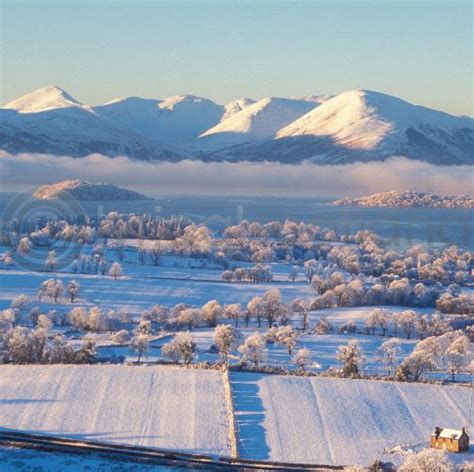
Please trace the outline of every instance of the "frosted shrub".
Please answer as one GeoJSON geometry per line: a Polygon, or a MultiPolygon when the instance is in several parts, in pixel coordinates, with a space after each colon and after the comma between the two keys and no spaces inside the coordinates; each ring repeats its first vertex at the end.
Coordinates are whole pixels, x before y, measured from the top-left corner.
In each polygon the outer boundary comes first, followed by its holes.
{"type": "Polygon", "coordinates": [[[455,470],[453,463],[449,460],[444,451],[432,449],[423,449],[423,450],[415,454],[409,456],[400,468],[400,472],[454,472],[455,470]]]}

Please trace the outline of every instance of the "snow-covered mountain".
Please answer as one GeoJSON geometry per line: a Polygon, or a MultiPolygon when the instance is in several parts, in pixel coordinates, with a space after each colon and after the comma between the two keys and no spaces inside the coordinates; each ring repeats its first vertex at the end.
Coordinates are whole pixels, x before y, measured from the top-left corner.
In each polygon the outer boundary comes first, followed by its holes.
{"type": "Polygon", "coordinates": [[[266,139],[274,138],[276,133],[282,128],[291,123],[319,105],[316,100],[293,99],[269,97],[263,99],[244,108],[239,112],[225,118],[220,123],[204,132],[199,138],[199,145],[202,150],[219,149],[229,146],[266,139]]]}
{"type": "Polygon", "coordinates": [[[92,153],[100,153],[111,156],[126,155],[134,159],[155,160],[176,160],[187,158],[206,160],[242,160],[261,161],[265,160],[295,163],[308,160],[321,164],[341,164],[359,161],[381,160],[398,155],[443,165],[474,164],[474,118],[459,117],[412,104],[395,97],[372,91],[354,90],[332,97],[318,95],[288,98],[265,98],[258,101],[243,98],[225,105],[219,105],[208,99],[189,95],[181,95],[165,99],[121,98],[103,105],[93,107],[82,104],[58,86],[48,86],[13,101],[0,108],[0,148],[12,153],[31,152],[69,155],[80,157],[92,153]]]}
{"type": "Polygon", "coordinates": [[[245,156],[250,160],[274,160],[291,163],[306,160],[324,164],[340,164],[358,161],[381,160],[391,156],[400,155],[437,164],[474,164],[474,119],[466,117],[458,117],[424,107],[416,106],[395,97],[376,92],[361,90],[353,90],[341,94],[329,100],[278,131],[274,139],[252,145],[246,145],[220,151],[215,155],[223,159],[239,159],[245,156]]]}
{"type": "Polygon", "coordinates": [[[143,135],[160,145],[164,146],[173,147],[182,145],[196,138],[205,131],[219,122],[226,111],[224,106],[218,105],[211,100],[190,95],[182,95],[160,100],[153,100],[134,97],[115,100],[102,106],[95,107],[94,111],[112,125],[123,129],[127,129],[143,135]]]}
{"type": "Polygon", "coordinates": [[[67,108],[70,109],[82,109],[86,111],[93,112],[90,108],[85,106],[80,103],[61,88],[56,86],[48,86],[34,91],[11,102],[6,104],[1,108],[13,110],[19,113],[38,113],[47,111],[67,108]]]}
{"type": "Polygon", "coordinates": [[[182,158],[174,152],[161,148],[144,136],[136,133],[131,129],[120,128],[100,117],[92,107],[84,106],[59,87],[49,86],[35,91],[0,108],[0,148],[13,153],[24,152],[44,153],[80,157],[93,153],[99,153],[110,156],[125,155],[142,160],[176,160],[182,158]]]}

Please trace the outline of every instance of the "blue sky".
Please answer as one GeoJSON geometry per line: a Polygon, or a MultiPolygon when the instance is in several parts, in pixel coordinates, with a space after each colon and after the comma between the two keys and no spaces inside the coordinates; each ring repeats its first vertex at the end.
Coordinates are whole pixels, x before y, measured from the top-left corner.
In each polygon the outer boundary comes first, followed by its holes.
{"type": "Polygon", "coordinates": [[[139,1],[19,1],[1,0],[1,41],[0,99],[3,103],[44,85],[60,85],[79,100],[89,104],[99,104],[120,96],[134,95],[159,98],[184,93],[206,96],[222,103],[241,97],[287,96],[326,93],[332,94],[354,88],[365,88],[393,94],[410,101],[457,114],[473,115],[473,4],[470,0],[405,1],[323,0],[301,1],[264,0],[242,1],[139,1]]]}

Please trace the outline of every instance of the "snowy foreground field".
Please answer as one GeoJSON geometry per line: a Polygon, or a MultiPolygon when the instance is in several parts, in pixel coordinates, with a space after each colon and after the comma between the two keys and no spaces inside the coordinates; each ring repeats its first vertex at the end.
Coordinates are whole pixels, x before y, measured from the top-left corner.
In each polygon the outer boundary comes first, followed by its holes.
{"type": "MultiPolygon", "coordinates": [[[[403,458],[398,454],[386,454],[389,450],[397,446],[416,449],[427,445],[431,431],[437,424],[459,426],[464,424],[469,398],[469,388],[359,380],[294,377],[234,372],[231,376],[239,441],[239,456],[244,458],[313,463],[366,465],[378,456],[397,463],[403,458]]],[[[230,455],[229,424],[222,374],[218,371],[180,368],[169,366],[59,366],[0,366],[0,413],[2,427],[110,442],[144,445],[189,451],[230,455]]],[[[474,460],[474,452],[457,456],[458,461],[474,460]]]]}
{"type": "Polygon", "coordinates": [[[95,471],[106,472],[167,472],[171,471],[176,472],[180,471],[185,472],[189,470],[183,468],[141,464],[120,461],[93,456],[91,457],[74,454],[43,452],[42,451],[17,448],[0,448],[0,454],[1,472],[7,472],[30,471],[39,472],[62,471],[87,472],[95,471]]]}
{"type": "Polygon", "coordinates": [[[47,433],[73,438],[176,449],[184,451],[230,455],[227,414],[221,373],[217,371],[182,369],[175,367],[73,366],[56,365],[52,366],[0,366],[0,410],[1,426],[5,428],[47,433]]]}
{"type": "MultiPolygon", "coordinates": [[[[434,426],[447,424],[462,425],[465,421],[466,408],[469,404],[469,389],[465,388],[361,380],[293,377],[243,373],[235,373],[231,375],[236,401],[236,416],[240,426],[241,456],[279,461],[366,465],[375,458],[383,456],[387,460],[396,462],[400,460],[399,454],[383,454],[397,446],[407,449],[417,449],[428,446],[429,436],[434,426]]],[[[474,451],[462,455],[457,459],[474,460],[474,451]]]]}

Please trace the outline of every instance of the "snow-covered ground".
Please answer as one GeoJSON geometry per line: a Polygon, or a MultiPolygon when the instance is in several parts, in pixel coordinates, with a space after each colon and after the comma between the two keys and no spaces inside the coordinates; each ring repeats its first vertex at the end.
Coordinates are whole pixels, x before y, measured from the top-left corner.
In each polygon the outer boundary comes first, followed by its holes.
{"type": "MultiPolygon", "coordinates": [[[[221,304],[238,303],[246,304],[254,296],[261,295],[273,286],[268,283],[229,283],[216,279],[211,281],[199,270],[187,271],[188,279],[184,277],[185,270],[156,267],[155,276],[166,271],[167,275],[162,279],[151,277],[131,277],[126,271],[128,266],[124,266],[124,276],[116,280],[109,276],[64,273],[58,272],[28,272],[14,269],[0,270],[0,284],[2,288],[0,295],[0,309],[7,308],[12,298],[23,293],[29,296],[33,303],[40,305],[36,302],[38,289],[42,282],[51,278],[60,278],[65,285],[70,279],[79,280],[81,287],[81,298],[88,304],[100,304],[103,309],[126,307],[130,312],[140,314],[143,310],[151,308],[155,304],[173,306],[179,303],[184,303],[195,306],[201,306],[212,299],[217,299],[221,304]],[[170,276],[172,270],[177,277],[170,276]]],[[[288,281],[277,285],[286,301],[290,301],[295,298],[312,296],[315,292],[306,284],[293,284],[288,281]]],[[[64,299],[56,306],[48,304],[49,309],[70,309],[70,303],[64,299]]]]}
{"type": "MultiPolygon", "coordinates": [[[[408,448],[418,448],[428,445],[430,434],[435,426],[460,428],[465,424],[470,392],[468,388],[360,380],[294,377],[244,373],[231,373],[234,394],[236,414],[240,438],[240,452],[242,457],[284,461],[330,464],[355,464],[366,465],[390,449],[398,445],[408,448]]],[[[462,454],[457,459],[474,460],[474,451],[471,446],[471,453],[462,454]]],[[[385,454],[385,459],[397,462],[404,459],[390,454],[385,454]]]]}
{"type": "Polygon", "coordinates": [[[0,447],[0,460],[2,472],[23,472],[27,471],[36,472],[66,471],[81,472],[101,471],[102,472],[166,472],[171,471],[176,472],[190,470],[183,468],[142,464],[114,459],[107,459],[103,457],[96,456],[46,452],[35,450],[16,448],[0,447]]]}
{"type": "MultiPolygon", "coordinates": [[[[464,425],[471,392],[468,388],[360,380],[283,376],[238,372],[232,372],[230,378],[233,392],[239,440],[239,453],[242,458],[295,462],[366,465],[378,456],[399,464],[405,457],[389,452],[395,447],[417,450],[428,444],[430,434],[435,426],[459,428],[464,425]]],[[[151,446],[189,451],[230,455],[229,427],[222,375],[219,371],[177,368],[173,366],[150,367],[114,366],[57,366],[0,366],[0,412],[2,427],[100,441],[151,446]]],[[[456,457],[457,461],[474,460],[474,451],[456,457]]],[[[29,465],[35,464],[31,456],[12,452],[29,465]]],[[[12,451],[0,450],[0,458],[12,451]]],[[[52,462],[62,460],[53,455],[52,462]]]]}
{"type": "Polygon", "coordinates": [[[61,365],[47,366],[17,366],[7,365],[0,367],[0,409],[1,427],[6,428],[46,433],[73,438],[139,445],[206,453],[230,455],[227,408],[224,393],[222,375],[219,371],[186,369],[175,367],[80,366],[61,365]]]}

